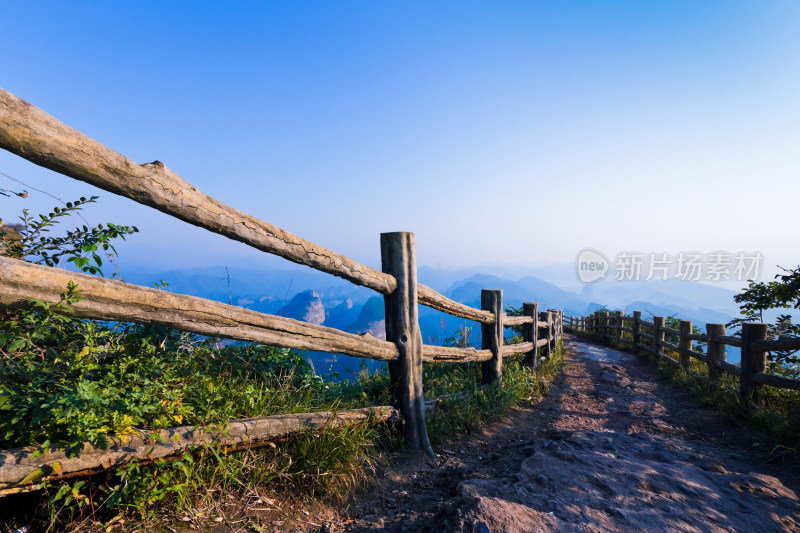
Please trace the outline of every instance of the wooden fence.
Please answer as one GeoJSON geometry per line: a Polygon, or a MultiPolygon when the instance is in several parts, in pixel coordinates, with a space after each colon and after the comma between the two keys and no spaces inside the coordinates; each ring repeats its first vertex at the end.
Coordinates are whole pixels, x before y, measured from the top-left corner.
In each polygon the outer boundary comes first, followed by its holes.
{"type": "Polygon", "coordinates": [[[75,458],[53,448],[41,455],[29,448],[0,451],[0,494],[36,489],[43,481],[101,471],[135,459],[153,459],[178,454],[190,445],[215,442],[234,447],[253,446],[305,430],[388,420],[402,421],[406,441],[411,447],[432,454],[425,424],[426,413],[440,404],[440,400],[424,401],[422,378],[422,362],[482,362],[482,384],[502,384],[503,357],[524,353],[523,363],[534,371],[541,359],[549,358],[563,332],[563,312],[556,310],[539,312],[537,303],[524,303],[522,316],[505,316],[501,290],[482,290],[480,310],[458,303],[417,282],[414,234],[406,232],[384,233],[380,236],[382,268],[381,272],[225,205],[199,191],[160,162],[138,164],[64,124],[34,106],[0,88],[0,146],[36,164],[146,205],[182,220],[272,254],[348,280],[384,295],[387,341],[202,299],[46,267],[0,256],[0,308],[26,307],[32,298],[58,302],[70,281],[76,282],[84,297],[68,312],[82,318],[154,324],[208,336],[215,336],[288,348],[349,354],[388,362],[393,405],[331,413],[290,414],[228,422],[225,428],[179,427],[123,440],[112,437],[106,450],[98,450],[87,443],[75,458]],[[481,324],[482,349],[423,345],[419,327],[418,303],[481,324]],[[523,343],[504,346],[504,327],[522,326],[523,343]]]}
{"type": "Polygon", "coordinates": [[[726,335],[726,324],[706,324],[706,333],[694,334],[691,320],[680,320],[678,329],[665,326],[665,317],[653,316],[653,322],[642,320],[641,311],[634,311],[631,316],[625,316],[621,310],[612,314],[606,310],[582,317],[564,317],[564,329],[570,332],[587,335],[603,342],[612,341],[620,348],[626,343],[634,353],[644,349],[670,364],[690,372],[690,359],[694,358],[706,363],[708,379],[718,381],[722,372],[731,374],[739,378],[739,394],[747,402],[758,398],[760,387],[764,385],[800,391],[800,381],[767,373],[767,351],[800,349],[800,338],[767,340],[767,325],[762,323],[743,323],[740,336],[726,335]],[[736,365],[726,361],[726,346],[741,347],[741,365],[736,365]],[[706,354],[693,349],[693,342],[707,343],[706,354]],[[665,349],[677,355],[676,359],[667,354],[665,349]]]}

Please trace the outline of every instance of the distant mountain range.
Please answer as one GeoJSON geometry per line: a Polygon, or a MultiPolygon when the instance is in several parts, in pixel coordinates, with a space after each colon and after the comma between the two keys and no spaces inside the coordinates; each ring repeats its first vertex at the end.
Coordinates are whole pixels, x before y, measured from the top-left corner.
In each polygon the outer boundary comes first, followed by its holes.
{"type": "MultiPolygon", "coordinates": [[[[526,301],[538,301],[540,311],[560,307],[567,315],[582,316],[601,308],[626,311],[640,310],[646,315],[676,316],[690,321],[702,328],[707,322],[725,323],[738,316],[738,308],[732,299],[736,292],[719,287],[681,280],[637,282],[604,282],[591,286],[564,287],[567,278],[562,270],[544,267],[536,269],[562,281],[560,286],[530,274],[515,278],[512,273],[497,277],[473,269],[447,270],[422,267],[418,271],[418,280],[456,301],[479,308],[481,288],[502,289],[506,306],[520,307],[526,301]]],[[[356,333],[369,332],[376,337],[385,338],[383,299],[374,292],[341,279],[303,267],[271,271],[235,269],[226,272],[225,266],[192,269],[160,271],[135,270],[122,276],[126,282],[148,286],[162,280],[168,283],[167,290],[234,304],[267,313],[275,314],[356,333]]],[[[464,327],[469,327],[469,339],[476,346],[480,345],[480,324],[453,317],[426,307],[421,307],[419,313],[423,341],[429,344],[440,344],[464,327]]],[[[356,371],[364,363],[370,370],[379,364],[341,355],[313,353],[308,356],[319,373],[356,371]]]]}

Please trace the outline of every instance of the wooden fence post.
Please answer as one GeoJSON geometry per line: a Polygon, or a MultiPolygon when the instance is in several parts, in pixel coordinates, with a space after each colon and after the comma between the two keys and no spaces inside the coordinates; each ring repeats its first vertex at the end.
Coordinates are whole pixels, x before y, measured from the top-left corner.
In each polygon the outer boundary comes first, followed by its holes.
{"type": "Polygon", "coordinates": [[[618,350],[621,346],[622,340],[622,335],[623,319],[624,315],[623,311],[619,310],[615,312],[616,324],[616,346],[618,350]]]}
{"type": "Polygon", "coordinates": [[[766,351],[756,350],[752,345],[753,341],[765,340],[767,336],[767,331],[768,325],[763,323],[747,322],[742,324],[741,333],[741,363],[740,396],[745,402],[756,401],[758,400],[760,385],[752,381],[751,376],[752,373],[764,373],[766,369],[766,351]]]}
{"type": "Polygon", "coordinates": [[[536,346],[538,338],[538,327],[536,323],[538,320],[538,302],[523,302],[523,316],[532,317],[533,321],[531,324],[524,324],[522,328],[522,338],[523,342],[532,342],[533,346],[532,350],[524,354],[523,364],[531,369],[534,374],[538,363],[537,358],[538,350],[536,346]]]}
{"type": "Polygon", "coordinates": [[[665,337],[665,333],[662,328],[664,327],[665,323],[665,317],[659,316],[654,316],[653,319],[654,326],[653,337],[653,354],[658,358],[662,353],[662,347],[659,343],[659,341],[663,341],[665,337]]]}
{"type": "Polygon", "coordinates": [[[606,337],[608,336],[609,324],[609,311],[602,311],[602,340],[604,343],[607,341],[606,337]]]}
{"type": "Polygon", "coordinates": [[[681,319],[679,329],[680,329],[679,346],[679,361],[681,366],[685,369],[689,368],[691,359],[690,351],[692,350],[693,342],[689,337],[692,332],[692,321],[682,320],[681,319]]]}
{"type": "Polygon", "coordinates": [[[633,311],[632,330],[632,350],[635,355],[640,347],[641,341],[640,333],[641,321],[641,311],[633,311]]]}
{"type": "Polygon", "coordinates": [[[393,292],[384,296],[386,339],[397,346],[399,359],[389,362],[390,384],[394,404],[402,411],[404,432],[407,444],[414,449],[426,451],[430,456],[434,456],[427,433],[426,424],[422,377],[423,370],[422,349],[423,344],[418,321],[418,292],[414,234],[409,232],[381,233],[380,239],[381,249],[382,271],[393,276],[398,284],[393,292]]]}
{"type": "Polygon", "coordinates": [[[726,325],[722,324],[715,324],[707,323],[706,330],[708,339],[707,346],[707,357],[706,362],[709,379],[713,382],[719,381],[721,375],[720,368],[718,363],[726,360],[726,345],[716,339],[720,336],[724,336],[726,332],[726,325]]]}
{"type": "Polygon", "coordinates": [[[552,344],[553,342],[553,351],[555,350],[557,343],[560,339],[562,335],[561,316],[561,310],[555,309],[550,309],[551,315],[552,315],[553,325],[552,331],[553,335],[552,344]]]}
{"type": "Polygon", "coordinates": [[[481,309],[494,313],[496,320],[491,324],[481,323],[482,343],[482,349],[488,349],[492,351],[492,359],[482,363],[482,384],[490,384],[496,382],[502,387],[502,350],[504,337],[503,322],[504,311],[502,301],[502,290],[495,290],[483,289],[481,293],[481,309]]]}
{"type": "MultiPolygon", "coordinates": [[[[545,356],[549,361],[551,358],[551,349],[550,336],[552,333],[551,328],[552,324],[551,313],[547,311],[542,311],[544,312],[540,312],[540,321],[546,322],[547,326],[543,327],[542,330],[544,330],[544,338],[548,341],[545,345],[545,356]]],[[[540,330],[540,337],[542,333],[540,330]]]]}

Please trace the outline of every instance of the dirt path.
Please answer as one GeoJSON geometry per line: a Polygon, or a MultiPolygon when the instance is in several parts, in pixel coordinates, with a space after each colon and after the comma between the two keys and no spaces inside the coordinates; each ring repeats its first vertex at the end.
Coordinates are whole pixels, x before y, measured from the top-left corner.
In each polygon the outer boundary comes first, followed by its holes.
{"type": "Polygon", "coordinates": [[[745,532],[800,531],[800,476],[797,469],[767,464],[746,451],[750,447],[742,432],[711,409],[702,408],[655,371],[652,366],[636,357],[572,339],[565,373],[553,384],[550,395],[534,407],[516,411],[509,419],[491,426],[486,432],[450,449],[438,450],[440,457],[435,461],[409,457],[387,473],[374,492],[349,507],[349,516],[331,520],[326,528],[335,531],[481,532],[600,531],[740,531],[745,532]]]}

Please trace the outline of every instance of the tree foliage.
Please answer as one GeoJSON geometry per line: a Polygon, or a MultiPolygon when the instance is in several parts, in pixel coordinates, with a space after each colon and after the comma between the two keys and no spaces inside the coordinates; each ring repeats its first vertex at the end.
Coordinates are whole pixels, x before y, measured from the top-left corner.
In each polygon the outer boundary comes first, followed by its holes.
{"type": "MultiPolygon", "coordinates": [[[[745,322],[764,322],[764,312],[769,310],[782,309],[800,309],[800,266],[793,269],[781,268],[784,273],[775,275],[775,280],[766,283],[749,280],[748,287],[734,297],[734,301],[739,304],[741,317],[729,322],[727,327],[738,327],[745,322]]],[[[791,315],[787,314],[779,314],[774,323],[768,323],[768,339],[794,338],[800,336],[800,324],[793,323],[791,315]]],[[[792,375],[800,374],[798,367],[800,360],[796,351],[773,351],[768,354],[769,359],[778,365],[776,369],[781,373],[792,375]]]]}

